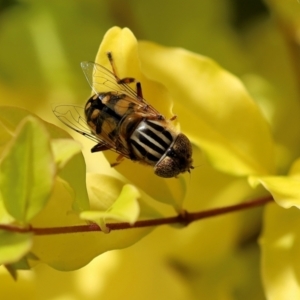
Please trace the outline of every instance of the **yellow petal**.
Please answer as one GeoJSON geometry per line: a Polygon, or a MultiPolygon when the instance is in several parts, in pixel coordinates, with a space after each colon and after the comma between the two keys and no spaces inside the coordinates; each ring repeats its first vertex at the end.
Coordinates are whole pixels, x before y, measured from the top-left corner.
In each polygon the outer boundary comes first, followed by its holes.
{"type": "Polygon", "coordinates": [[[210,59],[181,49],[164,47],[142,41],[139,45],[139,53],[144,74],[151,79],[159,82],[166,86],[174,100],[174,111],[178,116],[182,129],[205,153],[212,164],[217,168],[225,172],[237,175],[262,174],[268,174],[274,170],[273,143],[267,123],[259,109],[249,95],[240,81],[234,76],[223,69],[210,59]]]}

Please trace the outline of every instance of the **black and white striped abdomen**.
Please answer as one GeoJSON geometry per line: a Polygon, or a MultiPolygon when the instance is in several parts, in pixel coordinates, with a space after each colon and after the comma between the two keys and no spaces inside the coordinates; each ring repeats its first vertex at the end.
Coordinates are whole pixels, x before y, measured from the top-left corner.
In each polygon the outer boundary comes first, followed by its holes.
{"type": "Polygon", "coordinates": [[[144,119],[137,127],[132,134],[129,140],[129,142],[136,157],[136,159],[144,161],[148,164],[155,165],[162,157],[166,152],[172,143],[173,143],[174,137],[169,130],[162,126],[159,121],[149,120],[144,119]]]}

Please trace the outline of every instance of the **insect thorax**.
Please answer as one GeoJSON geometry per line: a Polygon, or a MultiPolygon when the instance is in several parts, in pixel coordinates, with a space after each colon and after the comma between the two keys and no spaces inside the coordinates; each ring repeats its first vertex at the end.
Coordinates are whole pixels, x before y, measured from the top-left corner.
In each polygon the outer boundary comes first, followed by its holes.
{"type": "Polygon", "coordinates": [[[121,124],[125,117],[130,115],[137,109],[135,104],[130,102],[127,95],[119,93],[111,92],[107,92],[92,96],[87,102],[85,109],[85,114],[87,122],[91,129],[94,134],[100,136],[104,134],[110,138],[110,139],[114,140],[114,134],[116,138],[119,133],[119,129],[121,124]]]}

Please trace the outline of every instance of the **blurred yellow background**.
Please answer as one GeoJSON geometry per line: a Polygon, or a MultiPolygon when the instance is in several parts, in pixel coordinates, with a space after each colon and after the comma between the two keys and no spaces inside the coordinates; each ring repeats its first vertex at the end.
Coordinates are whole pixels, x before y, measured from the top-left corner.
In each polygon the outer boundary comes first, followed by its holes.
{"type": "MultiPolygon", "coordinates": [[[[49,122],[59,124],[52,112],[52,106],[58,104],[76,103],[83,106],[90,93],[90,88],[85,79],[80,67],[80,62],[94,59],[103,36],[111,26],[129,27],[139,40],[149,40],[163,45],[181,47],[212,58],[229,71],[240,76],[246,73],[256,72],[267,76],[270,81],[284,85],[268,65],[272,65],[272,56],[265,57],[258,45],[277,43],[278,37],[273,28],[266,8],[261,1],[217,0],[188,0],[184,1],[172,0],[159,1],[117,0],[58,1],[22,0],[0,0],[0,104],[17,106],[29,110],[49,122]]],[[[193,259],[199,254],[193,252],[194,223],[188,230],[179,231],[167,227],[159,228],[136,245],[124,250],[109,252],[97,258],[83,269],[74,272],[64,273],[53,270],[47,266],[39,265],[32,271],[20,272],[20,278],[18,282],[13,281],[3,267],[0,268],[0,289],[3,299],[198,299],[254,299],[263,299],[259,276],[258,246],[254,243],[249,250],[243,252],[225,253],[223,257],[206,261],[205,257],[199,258],[201,269],[193,259]],[[228,291],[239,279],[242,283],[235,292],[228,291]],[[176,254],[187,258],[182,263],[174,258],[176,254]],[[175,245],[177,240],[186,241],[186,245],[175,245]],[[228,269],[234,273],[227,277],[228,269]],[[169,239],[173,249],[169,248],[169,239]],[[183,248],[186,253],[179,253],[183,248]]],[[[209,221],[218,232],[222,226],[215,220],[209,221]]],[[[285,61],[275,63],[283,66],[280,70],[285,71],[285,61]]],[[[211,248],[202,251],[210,255],[211,248]]],[[[276,51],[281,51],[280,44],[276,51]]]]}
{"type": "MultiPolygon", "coordinates": [[[[212,57],[224,67],[235,73],[240,74],[249,68],[249,58],[245,53],[243,34],[244,25],[239,20],[241,12],[248,11],[252,18],[251,9],[245,7],[239,10],[239,6],[232,1],[226,0],[199,1],[189,0],[184,2],[178,1],[139,1],[135,0],[125,1],[116,0],[110,1],[41,1],[35,0],[29,1],[1,0],[0,15],[0,90],[1,104],[17,105],[33,111],[41,110],[46,118],[47,112],[46,103],[83,103],[89,94],[89,88],[80,69],[80,62],[86,60],[94,60],[98,47],[105,32],[112,26],[129,27],[138,39],[149,40],[168,46],[177,46],[212,57]]],[[[254,17],[265,15],[265,9],[260,3],[259,9],[254,13],[254,17]]],[[[244,23],[248,20],[245,16],[244,23]]]]}

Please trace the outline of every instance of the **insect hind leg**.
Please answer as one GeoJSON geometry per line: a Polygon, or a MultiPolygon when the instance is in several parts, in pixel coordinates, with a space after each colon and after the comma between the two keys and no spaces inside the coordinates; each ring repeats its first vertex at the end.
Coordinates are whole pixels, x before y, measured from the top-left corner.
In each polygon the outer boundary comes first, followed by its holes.
{"type": "MultiPolygon", "coordinates": [[[[109,61],[110,62],[114,77],[115,77],[117,83],[122,85],[123,84],[128,84],[132,83],[136,81],[135,78],[131,77],[126,77],[122,79],[119,78],[117,74],[113,59],[112,52],[107,52],[107,56],[109,61]]],[[[139,99],[143,99],[143,96],[141,84],[142,83],[138,82],[136,84],[136,92],[137,96],[139,99]]]]}
{"type": "Polygon", "coordinates": [[[142,83],[138,82],[136,84],[136,90],[137,96],[139,99],[143,99],[143,96],[141,84],[142,83]]]}
{"type": "Polygon", "coordinates": [[[128,77],[121,79],[118,77],[114,63],[112,55],[112,52],[107,52],[107,56],[109,61],[110,62],[113,73],[114,76],[118,84],[129,84],[133,82],[135,82],[135,78],[129,77],[128,77]]]}
{"type": "Polygon", "coordinates": [[[111,167],[114,167],[118,165],[123,161],[124,161],[125,158],[121,153],[117,158],[115,162],[110,164],[111,167]]]}

